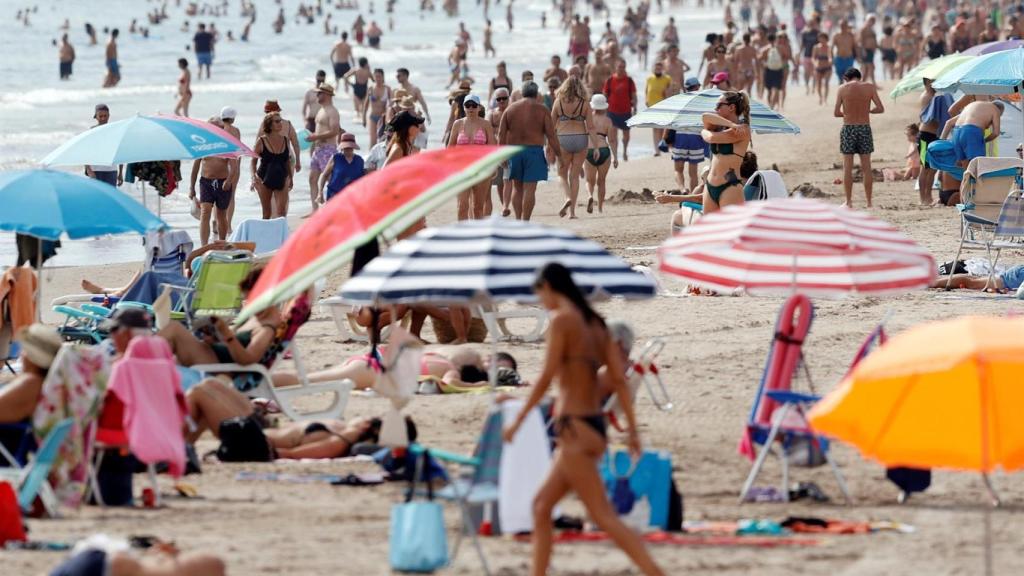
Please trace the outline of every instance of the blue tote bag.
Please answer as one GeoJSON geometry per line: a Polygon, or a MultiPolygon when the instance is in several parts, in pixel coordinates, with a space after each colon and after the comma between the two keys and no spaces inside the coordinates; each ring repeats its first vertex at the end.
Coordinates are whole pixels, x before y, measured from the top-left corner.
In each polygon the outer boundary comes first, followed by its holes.
{"type": "Polygon", "coordinates": [[[428,461],[428,454],[425,450],[417,465],[404,503],[393,506],[391,511],[389,537],[389,556],[392,569],[404,572],[430,573],[448,564],[448,551],[442,504],[433,501],[432,484],[425,478],[425,472],[428,461]],[[416,478],[423,479],[427,489],[427,501],[414,501],[416,478]]]}

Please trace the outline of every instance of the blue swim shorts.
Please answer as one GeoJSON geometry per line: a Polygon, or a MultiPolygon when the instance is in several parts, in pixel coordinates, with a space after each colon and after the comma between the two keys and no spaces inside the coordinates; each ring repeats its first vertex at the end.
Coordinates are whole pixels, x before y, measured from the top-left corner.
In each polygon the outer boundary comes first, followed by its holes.
{"type": "Polygon", "coordinates": [[[999,275],[1006,289],[1011,290],[1017,290],[1024,282],[1024,265],[1018,265],[1009,268],[999,275]]]}
{"type": "Polygon", "coordinates": [[[855,62],[854,57],[841,57],[835,56],[833,61],[836,74],[841,83],[843,80],[843,74],[853,66],[855,62]]]}
{"type": "Polygon", "coordinates": [[[517,180],[528,183],[532,183],[547,180],[548,167],[544,152],[543,146],[525,146],[523,150],[509,160],[509,178],[512,180],[517,180]]]}
{"type": "Polygon", "coordinates": [[[701,163],[706,157],[707,144],[699,134],[676,132],[671,151],[671,156],[673,161],[697,164],[701,163]]]}
{"type": "Polygon", "coordinates": [[[118,62],[115,58],[106,60],[106,65],[108,70],[113,76],[118,78],[120,77],[119,66],[118,62]]]}
{"type": "Polygon", "coordinates": [[[961,161],[965,160],[969,162],[973,158],[986,155],[985,139],[983,130],[977,126],[968,124],[955,127],[952,133],[951,141],[952,140],[957,161],[961,161]]]}
{"type": "Polygon", "coordinates": [[[200,66],[204,65],[208,66],[212,65],[213,57],[212,52],[197,52],[196,55],[197,62],[200,66]]]}

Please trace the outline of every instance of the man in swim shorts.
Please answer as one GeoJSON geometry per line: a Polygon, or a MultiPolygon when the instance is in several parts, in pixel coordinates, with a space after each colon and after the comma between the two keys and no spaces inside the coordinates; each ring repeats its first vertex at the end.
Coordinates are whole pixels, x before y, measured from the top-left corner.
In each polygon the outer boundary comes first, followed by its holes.
{"type": "Polygon", "coordinates": [[[206,30],[206,25],[200,22],[197,27],[197,31],[193,39],[194,46],[197,62],[197,79],[201,79],[204,66],[206,70],[206,78],[210,79],[210,69],[213,59],[213,48],[215,39],[213,34],[206,30]]]}
{"type": "Polygon", "coordinates": [[[837,77],[840,83],[843,83],[845,79],[845,73],[854,66],[857,43],[855,35],[851,32],[849,23],[845,19],[840,22],[840,31],[833,36],[831,44],[831,48],[833,52],[833,63],[837,77]]]}
{"type": "MultiPolygon", "coordinates": [[[[699,133],[686,133],[676,131],[674,138],[671,153],[676,175],[676,180],[681,189],[693,191],[699,186],[698,174],[698,167],[704,160],[709,152],[708,146],[699,133]],[[688,174],[689,187],[686,182],[688,174]]],[[[701,84],[697,77],[689,77],[684,83],[684,90],[688,93],[699,91],[701,84]]]]}
{"type": "Polygon", "coordinates": [[[330,58],[333,67],[335,78],[335,89],[340,84],[344,84],[346,94],[348,91],[348,83],[342,83],[341,80],[351,69],[355,64],[352,49],[348,42],[348,32],[344,31],[341,34],[341,40],[332,47],[330,58]]]}
{"type": "Polygon", "coordinates": [[[317,210],[317,186],[320,176],[335,153],[338,138],[343,132],[340,126],[340,116],[333,104],[335,89],[328,83],[324,83],[317,90],[318,94],[317,103],[321,106],[315,117],[315,131],[310,133],[307,140],[313,143],[309,179],[312,210],[311,214],[317,210]]]}
{"type": "Polygon", "coordinates": [[[843,183],[846,202],[845,206],[852,206],[853,169],[854,155],[859,156],[867,207],[871,207],[873,182],[871,170],[871,155],[874,150],[872,133],[870,123],[870,114],[882,114],[884,110],[876,85],[862,81],[861,72],[856,68],[849,68],[843,76],[844,82],[837,91],[834,116],[844,119],[840,135],[840,151],[843,156],[843,183]]]}
{"type": "Polygon", "coordinates": [[[544,152],[545,140],[557,158],[561,154],[551,115],[543,104],[537,100],[539,89],[536,83],[531,81],[524,84],[521,89],[523,98],[511,104],[501,117],[498,133],[498,143],[502,145],[516,145],[523,146],[524,150],[509,160],[509,178],[513,183],[512,205],[516,219],[530,220],[535,203],[535,194],[537,182],[547,180],[547,163],[544,152]]]}
{"type": "Polygon", "coordinates": [[[118,61],[118,50],[116,41],[120,32],[116,28],[111,31],[109,39],[105,49],[105,60],[107,71],[103,84],[103,88],[116,86],[119,82],[121,78],[118,61]]]}
{"type": "MultiPolygon", "coordinates": [[[[208,245],[210,238],[210,220],[215,210],[217,225],[217,235],[219,240],[225,240],[230,226],[228,211],[232,198],[237,175],[231,173],[237,167],[232,159],[210,156],[192,164],[189,198],[195,202],[196,196],[196,182],[198,177],[200,189],[198,197],[200,206],[200,237],[201,245],[208,245]]],[[[208,121],[222,130],[225,126],[219,117],[213,117],[208,121]]]]}
{"type": "Polygon", "coordinates": [[[610,141],[618,138],[618,132],[622,131],[623,153],[623,160],[628,162],[628,148],[630,131],[627,121],[636,111],[637,100],[635,82],[626,74],[626,65],[624,60],[619,59],[616,65],[614,73],[605,82],[602,92],[606,95],[609,106],[607,114],[614,128],[609,136],[610,141]]]}
{"type": "Polygon", "coordinates": [[[1003,101],[975,101],[966,105],[961,112],[947,121],[942,134],[943,140],[951,135],[958,165],[965,168],[973,158],[986,155],[986,143],[999,137],[1000,129],[1000,121],[1004,108],[1003,101]],[[985,137],[985,132],[990,129],[989,135],[985,137]]]}

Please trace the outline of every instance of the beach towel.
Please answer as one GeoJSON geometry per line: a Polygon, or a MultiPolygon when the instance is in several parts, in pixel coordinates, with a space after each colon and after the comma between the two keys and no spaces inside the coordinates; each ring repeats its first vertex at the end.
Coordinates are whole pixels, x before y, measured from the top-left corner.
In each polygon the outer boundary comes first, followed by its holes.
{"type": "Polygon", "coordinates": [[[11,333],[16,334],[19,329],[33,323],[36,317],[35,294],[37,286],[37,278],[32,269],[23,267],[13,267],[4,272],[0,280],[0,329],[4,326],[5,319],[9,319],[11,326],[11,333]]]}
{"type": "MultiPolygon", "coordinates": [[[[163,291],[163,285],[167,284],[184,287],[188,286],[188,280],[180,274],[163,273],[150,270],[142,273],[123,296],[122,300],[129,302],[135,302],[147,304],[152,304],[163,291]]],[[[176,306],[180,296],[178,291],[171,291],[172,306],[176,306]]]]}
{"type": "MultiPolygon", "coordinates": [[[[499,479],[499,515],[502,533],[532,532],[533,527],[532,503],[551,466],[551,454],[544,423],[539,410],[534,409],[527,415],[512,442],[504,444],[501,451],[499,479]]],[[[502,416],[506,422],[513,422],[525,403],[521,400],[512,400],[501,403],[502,416]]]]}
{"type": "Polygon", "coordinates": [[[88,465],[91,460],[91,446],[92,429],[107,389],[110,368],[107,354],[99,347],[65,344],[58,353],[43,383],[38,403],[32,417],[32,426],[39,444],[55,425],[66,418],[72,418],[73,424],[67,438],[61,446],[56,464],[51,473],[55,493],[63,505],[75,508],[80,504],[86,486],[88,465]]]}
{"type": "Polygon", "coordinates": [[[169,463],[168,472],[175,477],[180,477],[185,471],[185,442],[183,434],[183,426],[188,410],[173,356],[166,340],[157,336],[139,336],[132,340],[123,358],[115,363],[111,372],[109,388],[125,405],[124,426],[130,449],[137,459],[146,464],[165,462],[169,463]]]}
{"type": "Polygon", "coordinates": [[[254,254],[259,255],[278,250],[288,238],[289,232],[286,218],[282,217],[268,220],[256,219],[248,219],[241,222],[228,239],[229,242],[255,242],[254,254]]]}
{"type": "MultiPolygon", "coordinates": [[[[816,546],[820,544],[818,539],[768,536],[727,536],[675,534],[665,532],[654,532],[641,535],[642,539],[647,543],[680,546],[707,546],[767,548],[793,546],[816,546]]],[[[563,531],[555,535],[554,542],[559,543],[582,542],[603,542],[610,541],[610,536],[603,532],[587,532],[563,531]]],[[[529,542],[530,535],[515,536],[518,541],[529,542]]]]}

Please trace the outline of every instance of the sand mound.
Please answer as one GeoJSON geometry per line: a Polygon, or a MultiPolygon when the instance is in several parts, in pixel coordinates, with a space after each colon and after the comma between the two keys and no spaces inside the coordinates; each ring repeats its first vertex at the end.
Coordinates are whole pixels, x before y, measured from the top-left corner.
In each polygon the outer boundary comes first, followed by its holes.
{"type": "MultiPolygon", "coordinates": [[[[644,188],[638,193],[631,190],[621,189],[617,192],[611,195],[607,201],[611,204],[624,204],[631,203],[648,204],[656,202],[654,192],[648,188],[644,188]]],[[[678,193],[678,191],[663,191],[665,192],[678,193]]]]}
{"type": "Polygon", "coordinates": [[[828,198],[832,196],[807,182],[804,182],[794,188],[791,192],[792,195],[799,194],[806,198],[828,198]]]}

